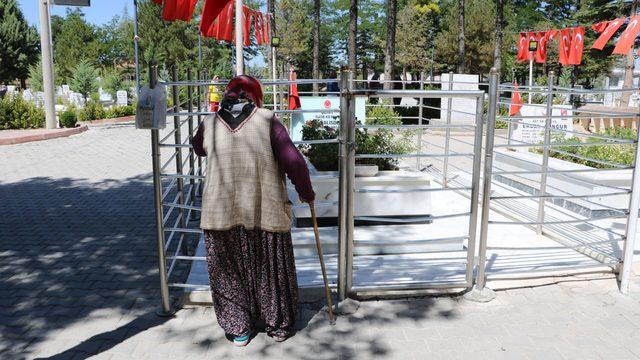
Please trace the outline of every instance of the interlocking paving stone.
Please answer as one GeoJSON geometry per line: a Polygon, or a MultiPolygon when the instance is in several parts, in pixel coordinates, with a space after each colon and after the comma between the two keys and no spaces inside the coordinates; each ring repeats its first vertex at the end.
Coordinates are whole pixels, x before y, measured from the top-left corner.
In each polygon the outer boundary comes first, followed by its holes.
{"type": "Polygon", "coordinates": [[[615,279],[596,275],[559,278],[558,284],[498,291],[496,300],[486,304],[471,303],[458,297],[421,298],[363,302],[357,314],[339,318],[336,326],[329,326],[326,313],[320,311],[322,303],[302,304],[295,337],[278,344],[263,333],[258,333],[247,348],[237,349],[231,345],[218,325],[211,307],[182,308],[173,318],[160,318],[155,315],[159,302],[148,132],[126,127],[93,129],[74,137],[17,145],[0,147],[0,260],[0,359],[18,359],[55,356],[65,358],[130,359],[365,359],[579,359],[640,358],[640,279],[634,276],[630,296],[618,294],[615,279]]]}

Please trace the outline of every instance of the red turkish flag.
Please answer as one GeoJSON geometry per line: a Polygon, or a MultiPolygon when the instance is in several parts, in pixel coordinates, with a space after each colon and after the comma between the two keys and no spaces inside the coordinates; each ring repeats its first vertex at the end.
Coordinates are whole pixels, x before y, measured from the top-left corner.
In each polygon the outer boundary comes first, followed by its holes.
{"type": "Polygon", "coordinates": [[[195,6],[198,0],[165,0],[162,14],[163,20],[168,21],[181,20],[186,21],[190,20],[195,8],[195,6]]]}
{"type": "Polygon", "coordinates": [[[256,44],[258,45],[262,45],[264,44],[264,40],[262,32],[263,28],[262,27],[263,16],[261,12],[256,12],[253,19],[254,23],[254,27],[256,39],[256,44]]]}
{"type": "MultiPolygon", "coordinates": [[[[216,37],[206,34],[210,34],[210,30],[213,30],[213,25],[216,19],[227,5],[233,3],[231,0],[206,0],[203,7],[200,25],[200,33],[204,36],[216,37]]],[[[222,22],[218,25],[223,28],[224,23],[222,22]]]]}
{"type": "Polygon", "coordinates": [[[569,57],[571,46],[571,39],[570,29],[563,29],[559,31],[559,60],[560,64],[565,65],[569,65],[569,57]]]}
{"type": "Polygon", "coordinates": [[[164,0],[153,0],[151,1],[157,4],[162,5],[162,1],[164,0]]]}
{"type": "Polygon", "coordinates": [[[541,32],[536,34],[536,38],[538,39],[538,45],[537,49],[534,54],[534,58],[535,62],[540,63],[545,63],[547,56],[547,47],[551,34],[551,30],[546,32],[541,32]]]}
{"type": "Polygon", "coordinates": [[[570,65],[580,65],[582,60],[583,51],[584,45],[584,34],[585,32],[584,27],[577,27],[573,29],[573,37],[569,54],[568,60],[570,65]]]}
{"type": "Polygon", "coordinates": [[[526,61],[528,60],[527,53],[528,49],[527,38],[527,34],[525,33],[520,33],[519,36],[518,43],[518,47],[517,60],[520,61],[526,61]]]}
{"type": "Polygon", "coordinates": [[[637,36],[640,31],[640,16],[634,16],[629,18],[629,23],[626,28],[620,36],[613,51],[613,54],[628,54],[630,50],[634,44],[637,36]]]}
{"type": "Polygon", "coordinates": [[[598,33],[602,33],[607,27],[611,21],[605,21],[597,23],[591,25],[592,30],[598,33]]]}
{"type": "Polygon", "coordinates": [[[519,113],[523,105],[523,102],[520,94],[518,91],[518,85],[516,81],[514,81],[514,90],[512,91],[510,108],[509,109],[509,116],[513,116],[519,113]]]}
{"type": "MultiPolygon", "coordinates": [[[[606,23],[606,27],[603,31],[599,31],[594,28],[594,30],[602,34],[598,38],[594,43],[592,47],[594,49],[602,50],[606,44],[615,33],[624,23],[627,18],[623,17],[611,21],[600,23],[601,24],[606,23]]],[[[597,23],[593,26],[599,25],[597,23]]]]}
{"type": "Polygon", "coordinates": [[[262,20],[263,30],[262,32],[264,41],[265,44],[269,44],[271,39],[270,34],[270,24],[269,20],[272,15],[268,14],[263,16],[263,22],[262,20]]]}
{"type": "Polygon", "coordinates": [[[246,46],[250,46],[251,44],[250,36],[251,34],[251,26],[253,15],[253,10],[245,6],[243,6],[243,45],[246,46]]]}
{"type": "MultiPolygon", "coordinates": [[[[300,108],[301,106],[298,90],[297,85],[296,83],[292,82],[290,85],[289,97],[288,98],[289,106],[289,110],[294,110],[300,108]]],[[[290,80],[292,81],[296,80],[296,76],[295,71],[292,67],[290,73],[290,80]]]]}

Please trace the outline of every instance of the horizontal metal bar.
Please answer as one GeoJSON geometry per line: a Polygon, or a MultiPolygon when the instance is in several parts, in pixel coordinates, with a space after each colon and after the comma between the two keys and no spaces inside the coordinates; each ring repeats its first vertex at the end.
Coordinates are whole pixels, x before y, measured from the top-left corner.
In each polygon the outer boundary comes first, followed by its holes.
{"type": "Polygon", "coordinates": [[[168,285],[169,287],[184,288],[190,288],[198,290],[203,290],[210,291],[211,289],[209,285],[190,284],[180,283],[169,283],[168,285]]]}
{"type": "MultiPolygon", "coordinates": [[[[293,80],[283,79],[266,79],[261,81],[262,86],[283,85],[289,85],[293,83],[298,84],[317,84],[336,83],[339,81],[336,79],[297,79],[293,80]]],[[[204,81],[159,81],[158,84],[169,86],[226,86],[229,80],[221,80],[216,82],[210,81],[204,81]]]]}
{"type": "Polygon", "coordinates": [[[490,224],[515,225],[553,225],[564,224],[581,223],[605,219],[622,218],[628,215],[628,211],[624,211],[624,213],[619,215],[614,215],[599,217],[595,217],[583,219],[576,219],[557,221],[553,221],[547,222],[543,221],[541,222],[535,221],[531,222],[527,221],[489,221],[490,224]]]}
{"type": "Polygon", "coordinates": [[[159,147],[178,148],[192,148],[192,145],[190,144],[179,144],[171,143],[169,144],[159,144],[159,147]]]}
{"type": "Polygon", "coordinates": [[[468,128],[472,129],[475,128],[475,125],[446,125],[448,124],[436,125],[429,124],[425,125],[356,125],[356,128],[363,129],[398,129],[407,130],[437,128],[468,128]]]}
{"type": "Polygon", "coordinates": [[[394,223],[413,223],[429,221],[446,218],[460,217],[464,216],[468,216],[471,212],[462,212],[464,213],[459,213],[433,216],[431,215],[417,217],[407,218],[395,218],[376,216],[358,216],[354,217],[355,220],[366,221],[376,221],[394,223]]]}
{"type": "Polygon", "coordinates": [[[349,94],[353,96],[380,97],[379,98],[389,97],[393,98],[408,97],[435,98],[446,98],[450,97],[463,98],[478,98],[484,96],[484,92],[479,90],[374,90],[358,89],[350,92],[349,94]]]}
{"type": "MultiPolygon", "coordinates": [[[[608,112],[596,110],[591,110],[583,109],[585,110],[575,109],[570,109],[559,107],[552,107],[552,109],[559,110],[568,110],[576,112],[581,112],[593,114],[604,115],[614,117],[620,117],[633,116],[633,113],[618,113],[608,112]]],[[[538,104],[526,104],[530,107],[535,107],[542,108],[546,109],[546,105],[538,104]]],[[[512,105],[512,102],[502,101],[497,102],[503,105],[512,105]]],[[[568,118],[569,116],[565,116],[568,118]]],[[[538,92],[540,91],[535,91],[538,92]]],[[[637,116],[639,115],[634,115],[637,116]]]]}
{"type": "Polygon", "coordinates": [[[357,159],[364,159],[368,158],[372,159],[377,158],[414,158],[421,157],[419,158],[438,157],[456,157],[473,156],[473,153],[455,153],[445,154],[447,153],[439,154],[431,154],[423,153],[419,154],[412,153],[408,154],[356,154],[355,157],[357,159]]]}
{"type": "Polygon", "coordinates": [[[303,145],[322,144],[331,144],[340,143],[339,139],[327,139],[323,140],[309,140],[297,141],[293,141],[294,145],[303,145]]]}
{"type": "Polygon", "coordinates": [[[491,196],[490,199],[493,200],[519,199],[540,199],[538,198],[550,199],[559,198],[557,199],[574,198],[580,198],[601,197],[605,197],[623,195],[627,195],[631,193],[631,191],[623,191],[625,192],[620,192],[601,194],[572,195],[554,195],[550,194],[542,195],[525,195],[503,196],[491,196]]]}
{"type": "MultiPolygon", "coordinates": [[[[465,240],[469,239],[469,236],[453,236],[451,237],[431,238],[429,239],[413,240],[409,242],[402,242],[395,240],[379,240],[375,241],[367,240],[354,240],[355,246],[367,247],[372,246],[385,246],[389,245],[394,246],[401,246],[408,245],[408,246],[424,244],[431,244],[437,241],[450,241],[465,240]]],[[[399,253],[395,252],[392,254],[396,255],[399,253]]]]}
{"type": "MultiPolygon", "coordinates": [[[[338,201],[314,201],[314,205],[316,208],[323,207],[334,206],[338,205],[338,201]]],[[[309,205],[305,203],[301,203],[303,204],[298,204],[293,206],[294,209],[307,209],[309,205]]]]}
{"type": "Polygon", "coordinates": [[[202,234],[204,230],[200,229],[186,228],[175,227],[171,227],[169,228],[165,228],[164,231],[167,232],[189,233],[193,233],[202,234]]]}
{"type": "Polygon", "coordinates": [[[543,173],[552,174],[575,173],[601,172],[612,171],[620,171],[633,169],[633,167],[625,167],[627,168],[603,169],[594,168],[586,169],[578,169],[556,170],[533,170],[511,171],[498,171],[492,172],[492,175],[521,174],[539,174],[543,173]]]}
{"type": "Polygon", "coordinates": [[[285,114],[306,113],[339,113],[341,109],[297,109],[293,110],[273,110],[274,113],[279,114],[285,114]]]}
{"type": "Polygon", "coordinates": [[[634,144],[637,142],[634,140],[627,140],[629,141],[603,142],[590,142],[572,143],[568,143],[532,144],[527,143],[523,144],[499,144],[494,146],[494,148],[504,148],[527,147],[541,148],[562,147],[578,147],[601,146],[610,146],[624,144],[634,144]]]}
{"type": "MultiPolygon", "coordinates": [[[[425,281],[417,281],[400,284],[386,283],[386,284],[362,286],[360,285],[354,285],[351,287],[351,291],[361,294],[368,293],[381,293],[395,291],[410,291],[430,289],[437,289],[468,288],[472,285],[468,282],[447,282],[431,281],[433,282],[425,281]]],[[[447,263],[448,266],[456,263],[447,263]]],[[[459,263],[463,265],[467,263],[459,263]]],[[[460,277],[464,277],[463,273],[460,277]]]]}
{"type": "Polygon", "coordinates": [[[167,259],[183,260],[200,261],[206,261],[206,257],[202,256],[189,256],[179,255],[176,255],[172,256],[167,256],[167,259]]]}
{"type": "Polygon", "coordinates": [[[182,205],[174,202],[170,203],[164,203],[163,201],[163,206],[167,206],[179,208],[192,210],[197,211],[201,211],[201,207],[189,205],[182,205]]]}
{"type": "Polygon", "coordinates": [[[374,189],[358,188],[354,189],[354,192],[359,193],[401,193],[424,192],[447,191],[456,191],[471,190],[471,187],[449,187],[445,188],[423,188],[401,189],[374,189]]]}
{"type": "MultiPolygon", "coordinates": [[[[450,111],[454,113],[458,113],[462,114],[471,115],[475,116],[477,114],[472,112],[467,112],[459,110],[450,109],[445,109],[441,107],[438,107],[426,105],[422,105],[423,108],[433,109],[435,110],[439,110],[443,112],[447,112],[450,111]]],[[[418,106],[420,105],[415,105],[418,106]]]]}
{"type": "Polygon", "coordinates": [[[174,178],[193,179],[205,179],[205,176],[190,175],[182,174],[161,174],[161,177],[166,178],[174,178]]]}

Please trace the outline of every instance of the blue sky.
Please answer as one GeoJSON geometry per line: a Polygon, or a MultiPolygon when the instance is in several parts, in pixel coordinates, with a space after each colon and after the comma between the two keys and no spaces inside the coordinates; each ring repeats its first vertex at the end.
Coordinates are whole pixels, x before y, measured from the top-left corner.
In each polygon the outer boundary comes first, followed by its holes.
{"type": "MultiPolygon", "coordinates": [[[[126,5],[131,16],[133,12],[133,0],[91,0],[91,6],[81,8],[85,14],[85,17],[88,22],[98,25],[102,25],[112,19],[114,15],[121,15],[126,5]]],[[[17,0],[29,24],[39,27],[39,16],[38,1],[34,0],[17,0]]],[[[52,15],[64,15],[68,7],[64,6],[52,6],[51,11],[52,15]]]]}

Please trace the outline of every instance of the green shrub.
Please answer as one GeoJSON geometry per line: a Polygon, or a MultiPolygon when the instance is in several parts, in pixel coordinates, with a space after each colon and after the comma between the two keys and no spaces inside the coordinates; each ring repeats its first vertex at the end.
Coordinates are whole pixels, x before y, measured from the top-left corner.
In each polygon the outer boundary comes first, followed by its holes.
{"type": "MultiPolygon", "coordinates": [[[[316,144],[303,147],[303,151],[311,163],[315,166],[317,170],[323,171],[338,170],[338,144],[316,144]]],[[[303,140],[318,140],[335,139],[338,135],[338,131],[332,128],[323,126],[322,121],[315,119],[306,122],[302,129],[302,136],[303,140]]]]}
{"type": "Polygon", "coordinates": [[[376,106],[371,106],[366,109],[366,115],[367,123],[373,125],[402,125],[402,122],[397,113],[391,107],[382,106],[374,105],[376,106]]]}
{"type": "Polygon", "coordinates": [[[81,121],[88,121],[100,119],[105,119],[105,111],[102,105],[98,102],[90,102],[78,113],[78,119],[81,121]]]}
{"type": "Polygon", "coordinates": [[[63,112],[59,115],[59,120],[61,127],[70,128],[72,128],[76,126],[77,120],[76,110],[75,109],[71,107],[63,112]]]}
{"type": "Polygon", "coordinates": [[[0,100],[0,130],[9,129],[31,129],[44,127],[45,122],[45,116],[44,111],[33,104],[24,100],[19,96],[5,96],[4,99],[0,100]]]}
{"type": "MultiPolygon", "coordinates": [[[[612,145],[572,146],[558,146],[550,149],[549,154],[552,157],[571,162],[597,168],[614,168],[612,166],[591,160],[582,159],[587,158],[631,166],[633,163],[635,152],[633,144],[618,144],[612,143],[612,145]]],[[[622,139],[636,139],[637,133],[635,130],[618,127],[612,129],[606,129],[606,135],[622,139]]],[[[577,137],[564,138],[558,137],[553,140],[553,143],[571,144],[596,143],[600,143],[604,141],[603,139],[593,138],[589,138],[585,141],[577,137]]],[[[530,151],[541,154],[542,152],[541,148],[535,148],[530,151]]]]}
{"type": "Polygon", "coordinates": [[[128,116],[135,115],[135,107],[131,106],[114,106],[108,109],[107,109],[105,114],[105,118],[116,118],[128,116]]]}

